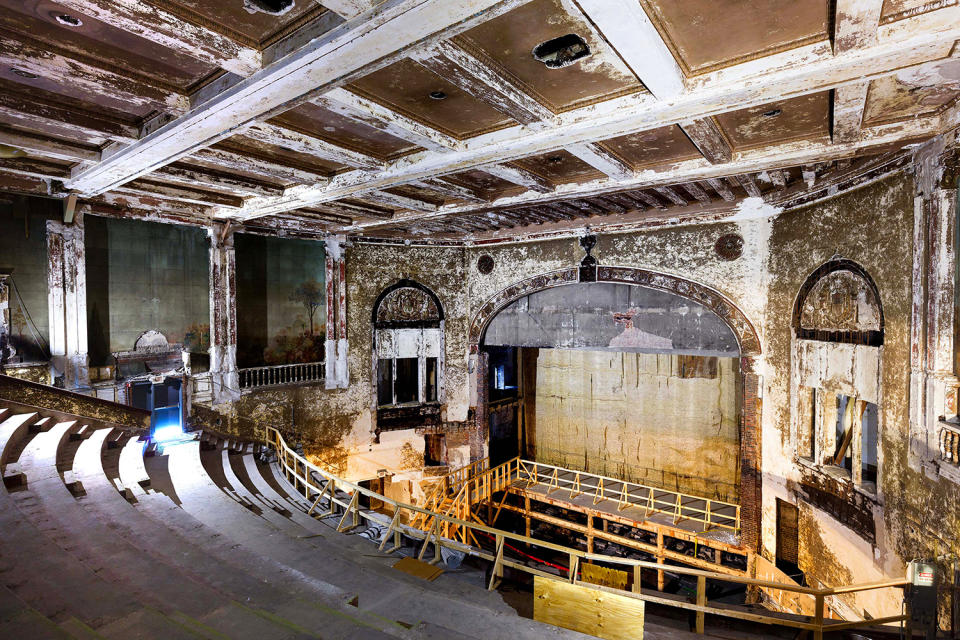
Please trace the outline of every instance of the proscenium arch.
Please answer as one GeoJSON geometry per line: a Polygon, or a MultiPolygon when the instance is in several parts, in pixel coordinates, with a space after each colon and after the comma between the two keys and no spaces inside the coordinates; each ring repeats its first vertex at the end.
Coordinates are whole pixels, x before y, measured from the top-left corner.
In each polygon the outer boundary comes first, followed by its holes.
{"type": "Polygon", "coordinates": [[[799,339],[811,339],[842,343],[861,344],[872,346],[882,346],[884,339],[884,315],[881,297],[877,285],[866,269],[858,263],[848,259],[840,258],[834,258],[821,265],[806,278],[797,295],[795,300],[791,322],[791,326],[795,337],[799,339]],[[826,337],[822,338],[805,335],[801,324],[803,309],[809,294],[819,282],[831,274],[840,271],[849,271],[864,281],[872,292],[879,314],[879,331],[837,331],[826,337]]]}
{"type": "MultiPolygon", "coordinates": [[[[759,356],[761,350],[759,337],[754,327],[743,312],[728,298],[719,292],[704,285],[673,275],[636,268],[600,266],[597,271],[597,282],[622,283],[641,286],[674,294],[702,305],[720,317],[732,330],[739,345],[741,357],[759,356]]],[[[546,289],[578,283],[578,268],[568,268],[534,276],[516,283],[502,290],[486,300],[475,315],[470,330],[470,348],[472,354],[477,352],[492,319],[509,304],[524,296],[546,289]]]]}

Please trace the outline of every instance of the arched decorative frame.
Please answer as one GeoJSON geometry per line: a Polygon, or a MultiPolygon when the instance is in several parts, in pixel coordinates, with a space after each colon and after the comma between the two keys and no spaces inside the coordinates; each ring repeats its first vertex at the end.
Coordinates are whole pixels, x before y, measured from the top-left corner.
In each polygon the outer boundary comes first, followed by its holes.
{"type": "MultiPolygon", "coordinates": [[[[720,292],[699,283],[669,274],[629,267],[599,266],[597,272],[597,282],[623,283],[647,287],[675,294],[703,305],[715,313],[728,324],[736,336],[740,347],[741,357],[759,356],[761,350],[759,337],[753,325],[736,305],[720,292]]],[[[476,353],[492,318],[514,300],[535,292],[578,282],[578,268],[568,268],[527,278],[502,290],[487,300],[475,314],[470,331],[470,343],[471,353],[476,353]]]]}
{"type": "Polygon", "coordinates": [[[828,261],[812,272],[804,282],[799,291],[795,301],[791,322],[796,338],[872,346],[882,346],[884,337],[884,318],[882,302],[878,289],[872,277],[862,266],[851,260],[839,258],[828,261]],[[862,279],[870,287],[879,311],[879,331],[817,331],[802,327],[802,314],[807,298],[813,289],[823,278],[839,271],[849,271],[862,279]]]}
{"type": "MultiPolygon", "coordinates": [[[[741,478],[740,494],[741,514],[741,546],[754,551],[759,550],[762,512],[761,433],[760,379],[756,360],[761,354],[761,343],[754,325],[734,302],[718,291],[699,283],[670,274],[631,267],[613,266],[598,266],[596,282],[623,283],[647,287],[675,294],[704,305],[725,321],[735,334],[739,344],[742,380],[742,409],[740,446],[741,478]]],[[[517,299],[538,291],[580,282],[580,268],[572,267],[533,276],[509,286],[488,298],[474,315],[469,334],[470,353],[477,358],[475,368],[477,397],[476,420],[477,437],[471,439],[471,456],[476,459],[483,455],[480,443],[485,440],[487,420],[486,380],[488,375],[487,357],[479,348],[490,322],[505,307],[517,299]]]]}
{"type": "Polygon", "coordinates": [[[371,368],[372,402],[375,419],[374,432],[378,440],[380,431],[411,428],[417,426],[436,426],[441,423],[443,414],[441,407],[445,401],[445,311],[439,298],[429,287],[410,279],[401,279],[384,289],[375,299],[371,314],[371,368]],[[403,330],[407,329],[420,330],[436,334],[437,352],[432,356],[425,356],[421,351],[418,355],[418,395],[420,399],[418,404],[385,405],[380,407],[378,400],[379,356],[378,332],[386,330],[403,330]],[[427,296],[436,311],[435,317],[380,321],[379,312],[382,304],[394,293],[403,289],[413,289],[427,296]],[[436,358],[436,399],[428,400],[425,396],[426,359],[436,358]]]}

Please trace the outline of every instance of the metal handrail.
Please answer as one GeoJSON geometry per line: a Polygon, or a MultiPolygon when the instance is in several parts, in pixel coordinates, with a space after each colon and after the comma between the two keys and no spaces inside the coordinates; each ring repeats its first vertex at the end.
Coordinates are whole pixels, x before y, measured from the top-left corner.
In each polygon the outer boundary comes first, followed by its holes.
{"type": "Polygon", "coordinates": [[[277,450],[279,463],[288,480],[297,488],[301,487],[307,500],[315,496],[311,514],[325,496],[329,496],[330,510],[324,516],[334,515],[333,504],[344,508],[337,530],[342,531],[358,526],[361,518],[385,525],[387,516],[373,511],[361,511],[358,499],[362,495],[392,506],[394,513],[380,547],[381,551],[393,534],[394,546],[388,552],[400,548],[400,533],[424,541],[419,557],[422,561],[427,548],[432,544],[435,551],[433,563],[440,561],[440,549],[446,547],[494,562],[489,589],[494,589],[507,567],[553,580],[568,582],[599,591],[603,591],[696,612],[698,632],[702,633],[704,616],[708,614],[813,631],[814,640],[822,640],[823,632],[900,622],[908,619],[904,614],[857,621],[824,620],[825,600],[829,596],[887,588],[901,588],[910,583],[904,578],[833,588],[815,588],[671,565],[671,573],[697,577],[696,602],[692,603],[645,593],[639,588],[641,569],[662,570],[664,565],[646,561],[587,552],[435,512],[393,499],[339,477],[314,465],[290,448],[276,428],[267,427],[267,441],[277,450]],[[708,605],[706,595],[707,579],[810,595],[815,598],[815,614],[804,621],[744,611],[728,606],[716,607],[708,605]],[[507,540],[567,556],[569,561],[566,577],[506,558],[504,548],[507,540]],[[578,568],[584,561],[595,561],[622,566],[634,572],[634,586],[632,592],[585,582],[578,578],[578,568]],[[441,523],[489,536],[495,539],[496,553],[441,536],[441,523]],[[401,516],[405,514],[410,518],[422,513],[433,521],[430,532],[402,524],[401,516]],[[326,480],[321,487],[315,483],[313,473],[326,480]],[[337,496],[337,489],[350,495],[349,501],[337,496]],[[344,525],[352,515],[352,526],[344,525]]]}
{"type": "Polygon", "coordinates": [[[238,370],[239,384],[242,389],[308,382],[317,382],[325,380],[325,364],[322,360],[317,362],[301,363],[244,368],[238,370]]]}

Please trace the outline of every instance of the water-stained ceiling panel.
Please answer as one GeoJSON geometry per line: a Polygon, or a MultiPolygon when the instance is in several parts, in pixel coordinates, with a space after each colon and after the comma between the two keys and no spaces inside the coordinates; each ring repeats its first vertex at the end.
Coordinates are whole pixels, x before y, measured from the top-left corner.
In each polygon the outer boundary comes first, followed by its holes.
{"type": "Polygon", "coordinates": [[[808,95],[721,114],[715,118],[736,150],[800,139],[819,140],[830,137],[830,91],[808,95]]]}
{"type": "Polygon", "coordinates": [[[636,169],[700,157],[700,152],[677,124],[622,136],[604,141],[602,145],[613,152],[636,169]]]}

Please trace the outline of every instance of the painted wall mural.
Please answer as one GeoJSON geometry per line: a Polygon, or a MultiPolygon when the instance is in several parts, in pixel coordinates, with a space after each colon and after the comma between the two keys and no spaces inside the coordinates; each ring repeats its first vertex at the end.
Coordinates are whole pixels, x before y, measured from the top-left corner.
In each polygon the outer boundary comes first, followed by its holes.
{"type": "Polygon", "coordinates": [[[87,276],[87,306],[90,360],[92,365],[109,365],[112,353],[132,350],[139,337],[146,331],[158,331],[170,344],[181,343],[190,352],[205,352],[209,347],[209,258],[205,232],[199,228],[87,216],[84,223],[87,276]]]}
{"type": "Polygon", "coordinates": [[[234,240],[237,270],[238,362],[240,368],[246,367],[320,361],[324,359],[326,331],[325,280],[325,252],[324,243],[306,240],[271,238],[237,233],[234,240]]]}

